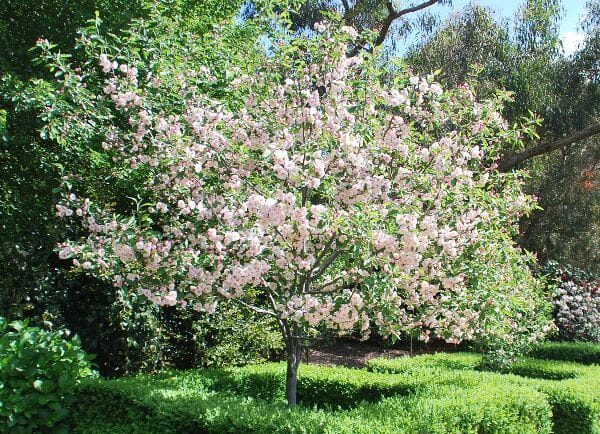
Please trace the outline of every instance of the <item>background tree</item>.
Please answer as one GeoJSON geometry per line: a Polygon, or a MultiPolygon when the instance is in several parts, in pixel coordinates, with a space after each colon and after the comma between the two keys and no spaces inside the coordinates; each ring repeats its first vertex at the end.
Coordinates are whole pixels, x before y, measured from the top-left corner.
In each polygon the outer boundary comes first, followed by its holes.
{"type": "Polygon", "coordinates": [[[490,11],[480,7],[468,7],[459,15],[451,19],[436,33],[410,50],[406,61],[422,73],[438,69],[442,71],[441,80],[449,85],[456,85],[469,79],[470,74],[476,73],[481,84],[477,92],[483,97],[498,85],[514,93],[514,102],[508,105],[504,113],[513,123],[531,111],[540,115],[544,121],[538,129],[539,137],[523,144],[525,150],[505,149],[506,156],[500,167],[507,171],[519,164],[529,169],[532,177],[527,190],[537,196],[542,209],[523,221],[520,244],[538,254],[540,260],[556,259],[572,263],[589,270],[597,270],[598,265],[597,227],[598,223],[595,168],[597,164],[596,135],[600,130],[597,121],[598,78],[595,72],[597,57],[597,22],[594,26],[594,2],[588,4],[588,16],[585,27],[587,35],[584,47],[570,57],[566,57],[561,53],[558,37],[558,24],[560,16],[560,3],[556,1],[527,1],[517,15],[513,38],[507,30],[509,23],[496,23],[490,11]]]}

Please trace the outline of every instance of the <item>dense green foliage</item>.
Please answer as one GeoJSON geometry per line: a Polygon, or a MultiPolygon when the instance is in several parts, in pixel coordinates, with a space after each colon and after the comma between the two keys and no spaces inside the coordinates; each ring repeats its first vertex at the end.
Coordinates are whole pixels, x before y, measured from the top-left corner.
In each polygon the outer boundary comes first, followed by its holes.
{"type": "MultiPolygon", "coordinates": [[[[489,382],[493,376],[501,375],[526,388],[533,388],[543,394],[552,407],[553,432],[559,434],[595,434],[600,432],[600,367],[595,365],[587,366],[561,361],[542,361],[531,359],[525,360],[512,367],[511,371],[516,376],[477,372],[482,362],[481,356],[473,354],[441,354],[419,357],[412,359],[402,359],[390,360],[380,359],[369,361],[368,368],[374,371],[405,375],[424,369],[431,373],[435,372],[436,377],[442,373],[452,373],[462,381],[489,382]]],[[[593,344],[562,344],[562,350],[574,353],[581,349],[584,354],[598,350],[593,344]]],[[[586,358],[586,355],[573,355],[573,358],[586,358]]],[[[553,352],[545,354],[551,356],[553,352]]]]}
{"type": "Polygon", "coordinates": [[[22,434],[33,433],[48,433],[57,434],[67,432],[65,421],[68,411],[68,406],[75,401],[74,389],[81,379],[93,374],[88,356],[83,352],[77,339],[67,340],[63,334],[29,326],[27,322],[13,322],[9,324],[0,316],[0,433],[22,434]]]}
{"type": "Polygon", "coordinates": [[[540,359],[555,360],[570,361],[585,364],[593,364],[600,365],[600,344],[564,342],[546,342],[535,347],[531,354],[534,357],[540,359]]]}
{"type": "MultiPolygon", "coordinates": [[[[223,370],[198,370],[132,377],[109,381],[97,380],[88,381],[80,387],[81,402],[74,407],[72,418],[76,432],[93,434],[114,433],[166,433],[178,432],[319,433],[516,433],[597,434],[600,420],[600,366],[549,360],[527,359],[514,366],[510,375],[481,371],[482,357],[475,353],[440,353],[410,358],[371,360],[367,368],[373,371],[305,365],[300,369],[298,391],[302,405],[292,410],[286,409],[280,390],[284,389],[285,365],[270,364],[223,370]]],[[[561,344],[564,351],[582,355],[595,349],[593,345],[561,344]]]]}
{"type": "MultiPolygon", "coordinates": [[[[81,63],[86,50],[76,38],[77,29],[90,25],[97,9],[101,19],[94,21],[91,31],[114,35],[101,42],[116,52],[129,53],[152,60],[155,73],[169,80],[186,68],[197,69],[203,65],[223,65],[222,49],[216,49],[210,32],[215,24],[232,18],[242,2],[194,1],[180,0],[163,4],[158,9],[142,1],[119,3],[96,0],[81,0],[67,7],[61,1],[49,0],[41,2],[38,8],[24,7],[24,1],[11,1],[0,4],[0,63],[3,76],[0,82],[0,198],[0,314],[12,319],[27,318],[52,322],[57,327],[65,327],[78,334],[86,351],[97,354],[97,362],[103,375],[114,375],[169,366],[188,368],[192,366],[250,362],[262,360],[281,347],[280,341],[273,334],[274,325],[267,321],[255,321],[235,308],[212,316],[161,310],[145,302],[144,298],[86,276],[68,274],[69,262],[60,260],[55,251],[58,241],[82,229],[57,223],[54,208],[63,174],[73,171],[85,174],[87,190],[109,196],[127,210],[136,207],[134,198],[138,197],[135,174],[119,173],[115,182],[108,178],[111,168],[109,162],[100,158],[95,148],[50,139],[48,132],[41,132],[43,112],[48,105],[57,104],[66,112],[70,109],[58,99],[62,78],[30,60],[39,55],[39,50],[29,50],[42,36],[61,53],[70,53],[71,57],[60,56],[64,62],[81,63]]],[[[230,33],[226,43],[243,52],[246,63],[251,63],[253,37],[250,29],[240,29],[230,33]]],[[[210,87],[217,94],[222,83],[218,82],[210,87]]]]}
{"type": "Polygon", "coordinates": [[[455,382],[443,380],[436,384],[429,372],[430,385],[412,388],[416,393],[406,395],[407,386],[401,389],[403,383],[412,381],[402,376],[375,374],[363,371],[334,368],[323,368],[304,366],[302,386],[325,392],[329,400],[333,401],[347,377],[348,392],[343,394],[343,399],[355,399],[353,408],[336,410],[331,405],[322,410],[305,408],[324,403],[318,394],[305,393],[305,405],[292,410],[286,409],[282,400],[266,402],[262,399],[246,397],[268,392],[276,373],[279,378],[280,387],[284,379],[284,367],[278,364],[251,368],[255,380],[248,382],[247,372],[192,371],[155,377],[141,377],[110,381],[89,382],[81,388],[82,399],[74,411],[75,432],[100,434],[109,432],[158,433],[226,432],[269,433],[437,433],[550,433],[550,407],[539,392],[518,387],[500,377],[492,379],[484,385],[478,385],[471,381],[455,382]],[[363,402],[357,391],[370,389],[375,399],[375,391],[391,393],[393,383],[402,395],[381,399],[377,402],[363,402]],[[223,383],[231,381],[233,376],[240,388],[236,394],[221,390],[223,383]],[[261,375],[266,383],[260,384],[261,375]],[[103,415],[110,414],[110,420],[103,415]]]}

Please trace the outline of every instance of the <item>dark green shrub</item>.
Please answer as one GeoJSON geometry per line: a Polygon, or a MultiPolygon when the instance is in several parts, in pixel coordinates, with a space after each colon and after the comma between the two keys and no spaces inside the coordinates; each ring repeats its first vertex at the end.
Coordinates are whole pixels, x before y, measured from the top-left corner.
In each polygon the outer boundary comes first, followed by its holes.
{"type": "Polygon", "coordinates": [[[0,317],[0,433],[20,434],[31,433],[56,433],[68,432],[64,422],[68,412],[68,406],[75,399],[73,390],[81,378],[92,375],[89,358],[82,350],[77,339],[66,340],[64,334],[31,327],[25,322],[15,322],[8,324],[0,317]]]}
{"type": "Polygon", "coordinates": [[[571,361],[584,364],[600,364],[600,344],[577,342],[546,342],[535,347],[530,356],[540,359],[556,360],[571,361]]]}

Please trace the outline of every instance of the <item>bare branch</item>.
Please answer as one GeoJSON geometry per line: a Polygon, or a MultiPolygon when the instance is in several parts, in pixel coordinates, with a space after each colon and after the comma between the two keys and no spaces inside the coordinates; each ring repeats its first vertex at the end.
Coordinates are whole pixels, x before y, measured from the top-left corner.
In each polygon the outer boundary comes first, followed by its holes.
{"type": "Polygon", "coordinates": [[[348,14],[350,8],[349,4],[347,0],[342,0],[342,4],[344,9],[344,14],[348,14]]]}
{"type": "Polygon", "coordinates": [[[507,172],[524,161],[535,156],[541,155],[564,147],[570,144],[581,141],[587,138],[600,133],[600,123],[598,123],[556,140],[540,144],[508,157],[503,160],[499,163],[499,170],[503,172],[507,172]]]}
{"type": "Polygon", "coordinates": [[[232,300],[240,304],[244,307],[253,311],[253,312],[278,318],[278,316],[273,312],[247,303],[240,299],[237,299],[233,298],[232,300]]]}
{"type": "MultiPolygon", "coordinates": [[[[387,36],[392,25],[395,20],[405,15],[419,11],[440,2],[442,0],[428,0],[420,4],[397,11],[395,10],[392,2],[390,1],[386,2],[386,6],[388,10],[388,14],[381,24],[378,34],[372,45],[376,47],[382,44],[387,36]]],[[[355,57],[361,49],[364,48],[364,41],[363,43],[359,43],[352,49],[348,55],[348,57],[355,57]]]]}

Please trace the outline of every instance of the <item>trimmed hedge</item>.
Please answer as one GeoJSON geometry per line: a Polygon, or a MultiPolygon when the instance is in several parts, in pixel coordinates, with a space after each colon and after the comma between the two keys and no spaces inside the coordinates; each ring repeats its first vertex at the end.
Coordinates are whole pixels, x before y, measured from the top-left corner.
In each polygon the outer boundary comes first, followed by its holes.
{"type": "MultiPolygon", "coordinates": [[[[349,408],[357,405],[363,401],[373,402],[385,397],[415,393],[420,388],[434,379],[425,373],[421,375],[392,376],[356,369],[336,367],[324,367],[312,365],[301,365],[298,376],[298,402],[302,405],[310,407],[314,406],[329,408],[349,408]]],[[[219,388],[242,395],[268,400],[284,399],[285,393],[285,379],[286,367],[284,363],[276,364],[254,365],[228,371],[229,375],[220,377],[219,388]]]]}
{"type": "Polygon", "coordinates": [[[159,380],[146,376],[116,380],[89,381],[80,386],[77,405],[71,410],[71,422],[74,434],[147,434],[254,433],[258,434],[285,433],[322,432],[328,418],[325,412],[300,408],[290,411],[281,403],[268,403],[264,401],[209,391],[205,387],[211,381],[196,373],[186,373],[178,376],[162,376],[159,380]]]}
{"type": "Polygon", "coordinates": [[[265,364],[225,370],[199,370],[133,377],[116,380],[89,380],[78,388],[78,403],[72,408],[71,419],[75,434],[224,434],[228,433],[405,434],[549,434],[600,434],[600,367],[553,360],[526,359],[513,366],[509,375],[480,370],[481,355],[473,353],[440,353],[410,358],[370,360],[367,370],[302,365],[299,372],[298,395],[301,405],[291,410],[286,407],[284,399],[285,364],[265,364]]]}
{"type": "Polygon", "coordinates": [[[588,366],[562,361],[526,359],[512,366],[511,372],[516,375],[477,371],[481,359],[479,355],[471,353],[434,354],[412,358],[388,359],[374,359],[368,362],[368,369],[378,372],[396,373],[401,375],[422,370],[439,375],[440,370],[445,378],[454,373],[455,381],[460,384],[475,384],[485,388],[500,377],[512,384],[525,388],[532,388],[544,395],[552,408],[553,433],[558,434],[600,434],[600,366],[588,366]]]}
{"type": "MultiPolygon", "coordinates": [[[[88,381],[80,387],[77,405],[72,408],[71,419],[76,434],[130,434],[265,433],[417,434],[426,432],[433,434],[468,433],[502,434],[507,433],[533,434],[550,432],[550,407],[543,395],[531,388],[524,389],[501,379],[482,386],[440,381],[428,374],[432,381],[413,381],[401,375],[384,375],[349,369],[302,366],[304,382],[310,378],[311,392],[317,395],[331,386],[336,387],[346,375],[350,375],[350,389],[385,391],[415,389],[409,395],[384,398],[376,402],[363,402],[348,410],[329,411],[299,406],[292,410],[287,409],[283,400],[266,401],[241,395],[242,386],[249,389],[260,384],[260,378],[270,379],[266,383],[276,376],[282,379],[282,365],[263,365],[228,372],[218,371],[195,371],[157,376],[143,376],[108,381],[104,380],[88,381]],[[219,392],[213,390],[229,384],[229,391],[219,392]],[[239,388],[236,394],[231,393],[236,380],[239,388]]],[[[318,397],[313,402],[328,401],[318,397]]]]}
{"type": "Polygon", "coordinates": [[[600,365],[600,344],[581,342],[547,342],[537,346],[530,355],[538,359],[557,360],[570,361],[585,364],[596,364],[600,365]]]}
{"type": "Polygon", "coordinates": [[[595,378],[587,376],[579,380],[567,380],[559,382],[544,381],[539,383],[537,389],[546,395],[549,403],[552,407],[553,418],[553,433],[558,434],[600,434],[600,372],[596,371],[595,378]]]}

